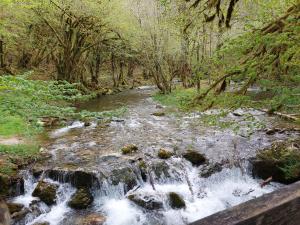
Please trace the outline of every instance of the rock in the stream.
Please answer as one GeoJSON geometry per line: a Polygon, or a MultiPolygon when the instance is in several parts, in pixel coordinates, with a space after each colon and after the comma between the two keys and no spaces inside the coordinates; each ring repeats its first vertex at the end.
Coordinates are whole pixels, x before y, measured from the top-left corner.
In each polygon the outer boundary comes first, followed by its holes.
{"type": "Polygon", "coordinates": [[[0,196],[7,197],[13,197],[24,193],[24,179],[18,176],[19,175],[14,176],[10,176],[6,175],[0,173],[0,196]]]}
{"type": "Polygon", "coordinates": [[[77,219],[77,222],[76,220],[75,225],[103,225],[105,223],[106,219],[104,216],[96,213],[91,213],[93,214],[90,214],[81,218],[77,219]]]}
{"type": "Polygon", "coordinates": [[[252,171],[254,176],[264,179],[271,177],[273,181],[289,184],[294,182],[300,180],[300,139],[295,140],[290,140],[282,142],[277,142],[272,144],[271,147],[262,150],[258,152],[257,157],[251,160],[253,167],[252,171]]]}
{"type": "Polygon", "coordinates": [[[82,188],[78,190],[77,190],[75,194],[72,195],[71,199],[68,203],[68,204],[71,208],[78,209],[85,209],[91,205],[93,201],[93,197],[90,191],[86,188],[82,188]]]}
{"type": "Polygon", "coordinates": [[[49,183],[44,181],[40,181],[35,189],[32,194],[32,196],[37,197],[39,197],[41,201],[42,201],[48,205],[52,205],[52,204],[56,203],[56,192],[58,188],[58,185],[56,184],[49,183]]]}
{"type": "Polygon", "coordinates": [[[126,192],[130,190],[137,185],[137,179],[138,181],[137,175],[136,175],[131,167],[125,164],[123,167],[116,168],[111,171],[111,174],[110,179],[113,185],[118,185],[119,183],[123,183],[124,185],[125,190],[124,191],[126,192]]]}
{"type": "Polygon", "coordinates": [[[13,213],[20,212],[24,207],[24,205],[16,203],[7,203],[7,205],[9,209],[10,214],[15,214],[13,213]]]}
{"type": "Polygon", "coordinates": [[[204,155],[193,150],[189,150],[187,151],[183,154],[183,156],[184,158],[189,161],[194,165],[192,166],[199,166],[205,163],[206,161],[206,159],[204,155]]]}
{"type": "Polygon", "coordinates": [[[133,194],[132,194],[128,196],[128,199],[135,203],[137,205],[143,208],[150,210],[156,210],[161,209],[163,208],[163,204],[156,196],[152,195],[133,194]]]}
{"type": "Polygon", "coordinates": [[[122,154],[127,155],[125,154],[130,154],[134,153],[138,151],[138,147],[137,146],[133,144],[130,144],[125,146],[121,149],[122,153],[122,154]]]}
{"type": "Polygon", "coordinates": [[[168,194],[169,198],[169,203],[171,207],[171,208],[175,209],[179,209],[187,207],[186,206],[185,201],[183,200],[181,196],[174,192],[171,192],[168,194]]]}
{"type": "Polygon", "coordinates": [[[165,161],[161,160],[157,161],[152,161],[150,170],[153,171],[156,179],[170,178],[169,167],[169,166],[165,161]]]}
{"type": "Polygon", "coordinates": [[[173,153],[172,152],[165,149],[160,149],[158,153],[158,157],[161,159],[168,159],[173,156],[173,153]]]}
{"type": "Polygon", "coordinates": [[[165,112],[155,112],[151,114],[154,116],[160,117],[165,116],[165,112]]]}
{"type": "Polygon", "coordinates": [[[204,178],[207,178],[216,173],[221,172],[223,168],[222,165],[223,164],[217,163],[213,164],[211,164],[205,165],[202,169],[200,173],[200,176],[204,178]]]}
{"type": "Polygon", "coordinates": [[[97,176],[92,172],[79,170],[59,169],[52,169],[47,171],[46,172],[47,176],[53,180],[56,181],[63,182],[61,183],[67,182],[71,183],[74,187],[78,188],[82,188],[82,187],[86,188],[90,188],[91,187],[98,182],[97,176]]]}

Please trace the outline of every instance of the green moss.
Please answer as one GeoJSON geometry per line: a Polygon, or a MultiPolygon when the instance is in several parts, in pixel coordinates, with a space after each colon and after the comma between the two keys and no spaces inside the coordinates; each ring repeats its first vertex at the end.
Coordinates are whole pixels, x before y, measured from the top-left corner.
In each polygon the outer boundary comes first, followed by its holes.
{"type": "Polygon", "coordinates": [[[121,150],[122,154],[130,154],[134,153],[138,151],[138,147],[136,145],[130,144],[128,145],[127,145],[123,147],[122,148],[121,150]]]}
{"type": "Polygon", "coordinates": [[[292,146],[299,146],[300,142],[299,140],[290,140],[292,141],[274,143],[271,147],[262,151],[257,154],[258,159],[266,161],[271,162],[278,168],[282,171],[286,180],[292,180],[299,179],[300,177],[300,150],[292,146]]]}
{"type": "Polygon", "coordinates": [[[162,159],[168,159],[174,154],[172,152],[164,149],[160,149],[158,153],[158,157],[162,159]]]}

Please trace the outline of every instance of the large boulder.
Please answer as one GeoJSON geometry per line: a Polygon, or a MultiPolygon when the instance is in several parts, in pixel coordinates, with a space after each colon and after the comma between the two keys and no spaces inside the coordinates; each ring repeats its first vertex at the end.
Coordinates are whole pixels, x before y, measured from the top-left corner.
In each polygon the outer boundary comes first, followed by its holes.
{"type": "Polygon", "coordinates": [[[192,163],[193,166],[199,166],[205,163],[206,161],[206,159],[204,155],[193,150],[189,150],[184,153],[183,154],[183,158],[184,158],[192,163]]]}
{"type": "Polygon", "coordinates": [[[185,201],[184,201],[180,195],[174,192],[171,192],[168,194],[170,207],[174,209],[181,209],[186,207],[185,201]]]}
{"type": "Polygon", "coordinates": [[[151,195],[133,194],[132,194],[128,196],[128,199],[133,202],[137,205],[143,208],[150,210],[155,210],[162,209],[163,207],[163,202],[156,197],[157,196],[151,195]]]}
{"type": "Polygon", "coordinates": [[[258,152],[255,158],[251,160],[252,166],[253,164],[252,171],[254,176],[264,179],[271,177],[273,181],[289,184],[294,182],[300,180],[300,139],[296,140],[292,140],[281,142],[277,142],[273,143],[270,147],[264,149],[258,152]]]}
{"type": "Polygon", "coordinates": [[[52,205],[52,204],[56,203],[56,194],[58,187],[58,185],[57,184],[49,183],[44,181],[40,181],[35,189],[32,194],[32,196],[37,197],[39,197],[41,201],[42,201],[48,205],[52,205]]]}
{"type": "Polygon", "coordinates": [[[93,201],[93,197],[90,191],[86,188],[82,188],[78,190],[77,190],[75,194],[72,195],[71,199],[68,203],[68,204],[71,208],[78,209],[85,209],[91,205],[93,201]]]}

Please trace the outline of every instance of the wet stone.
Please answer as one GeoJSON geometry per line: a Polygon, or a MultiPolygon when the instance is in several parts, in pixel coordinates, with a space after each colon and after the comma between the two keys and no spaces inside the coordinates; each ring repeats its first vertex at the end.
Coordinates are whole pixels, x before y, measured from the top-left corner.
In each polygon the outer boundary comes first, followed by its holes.
{"type": "Polygon", "coordinates": [[[222,165],[223,164],[217,163],[213,163],[215,164],[210,164],[206,165],[201,169],[200,176],[204,178],[207,178],[216,173],[221,172],[223,168],[222,165]]]}
{"type": "Polygon", "coordinates": [[[206,161],[206,159],[204,155],[193,150],[189,150],[187,151],[183,154],[183,158],[184,158],[192,163],[193,166],[199,166],[205,163],[206,161]]]}
{"type": "Polygon", "coordinates": [[[41,181],[40,181],[35,189],[32,194],[32,196],[37,197],[38,197],[44,202],[48,205],[52,205],[52,204],[56,203],[56,192],[58,188],[58,185],[56,184],[52,184],[47,182],[41,181]]]}
{"type": "Polygon", "coordinates": [[[106,218],[102,215],[95,213],[91,213],[93,214],[90,214],[84,217],[77,219],[78,220],[74,223],[77,225],[104,225],[104,224],[106,220],[106,218]]]}
{"type": "Polygon", "coordinates": [[[143,208],[150,210],[156,210],[161,209],[163,208],[163,204],[156,196],[152,195],[133,194],[132,194],[128,196],[128,199],[133,202],[137,205],[143,208]]]}
{"type": "Polygon", "coordinates": [[[85,209],[89,207],[92,203],[93,201],[93,197],[91,193],[88,189],[84,188],[80,188],[82,189],[77,190],[75,194],[72,195],[71,199],[68,203],[69,206],[74,209],[85,209]]]}
{"type": "Polygon", "coordinates": [[[174,209],[178,209],[185,208],[186,206],[185,202],[180,195],[174,192],[171,192],[168,194],[170,207],[174,209]]]}

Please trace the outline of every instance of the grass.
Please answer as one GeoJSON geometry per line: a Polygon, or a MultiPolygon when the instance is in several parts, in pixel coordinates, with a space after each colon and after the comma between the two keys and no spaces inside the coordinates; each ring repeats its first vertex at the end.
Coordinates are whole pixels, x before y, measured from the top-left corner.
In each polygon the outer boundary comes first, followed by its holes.
{"type": "Polygon", "coordinates": [[[183,110],[187,110],[190,109],[190,105],[189,104],[193,98],[197,95],[197,92],[195,88],[191,88],[185,89],[181,87],[178,87],[169,94],[165,94],[157,93],[153,96],[153,99],[159,102],[164,105],[170,106],[174,106],[178,108],[183,110]]]}
{"type": "Polygon", "coordinates": [[[7,137],[13,136],[16,135],[25,135],[32,132],[30,129],[30,125],[26,122],[21,117],[17,116],[8,116],[2,115],[0,118],[0,136],[7,137]]]}
{"type": "Polygon", "coordinates": [[[10,156],[27,157],[32,157],[37,156],[37,155],[39,151],[38,145],[30,144],[22,144],[18,145],[0,145],[0,154],[6,154],[10,156]]]}

